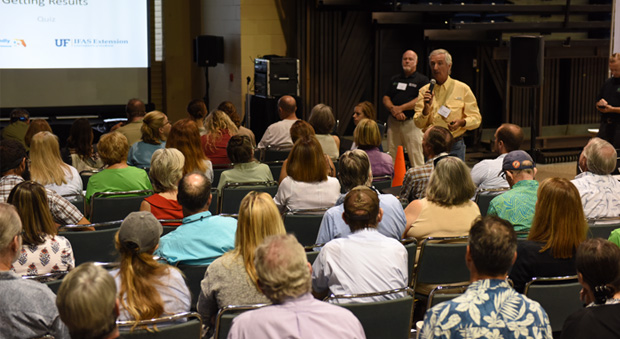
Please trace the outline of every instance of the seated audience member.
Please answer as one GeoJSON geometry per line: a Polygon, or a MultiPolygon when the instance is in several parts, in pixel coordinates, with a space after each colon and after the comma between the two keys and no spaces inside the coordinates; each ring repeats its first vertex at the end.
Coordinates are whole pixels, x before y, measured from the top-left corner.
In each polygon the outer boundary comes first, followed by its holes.
{"type": "MultiPolygon", "coordinates": [[[[0,140],[0,177],[0,202],[6,202],[12,188],[25,180],[30,180],[30,174],[26,151],[22,144],[15,140],[0,140]]],[[[89,222],[75,206],[52,190],[46,189],[48,206],[56,223],[63,224],[89,224],[89,222]]]]}
{"type": "MultiPolygon", "coordinates": [[[[372,175],[370,169],[370,165],[367,154],[361,150],[346,151],[339,159],[339,174],[338,176],[341,187],[347,192],[358,186],[371,186],[372,180],[372,175]]],[[[383,212],[382,220],[378,223],[377,228],[378,232],[388,237],[400,240],[406,226],[406,220],[403,208],[399,200],[394,196],[390,194],[378,194],[379,200],[379,205],[383,212]]],[[[344,199],[346,195],[342,193],[335,206],[326,211],[321,223],[316,243],[326,243],[332,239],[345,237],[351,233],[351,229],[343,219],[342,215],[344,211],[344,199]]]]}
{"type": "Polygon", "coordinates": [[[498,175],[502,170],[503,160],[508,153],[519,149],[523,141],[523,133],[520,127],[514,124],[504,123],[496,131],[491,142],[491,150],[500,154],[496,159],[489,159],[483,160],[472,167],[471,174],[473,181],[476,186],[478,191],[486,189],[493,189],[510,188],[509,184],[505,179],[498,175]]]}
{"type": "Polygon", "coordinates": [[[274,305],[246,312],[236,317],[233,321],[228,339],[263,338],[365,338],[365,333],[358,319],[349,311],[340,307],[314,299],[310,292],[312,283],[311,276],[312,268],[308,261],[304,250],[293,235],[275,235],[266,238],[264,242],[256,249],[254,264],[256,268],[258,286],[268,299],[272,301],[274,305]]]}
{"type": "Polygon", "coordinates": [[[281,120],[270,125],[265,132],[257,147],[260,148],[266,148],[270,147],[278,149],[288,149],[293,146],[290,134],[290,129],[293,123],[298,120],[296,113],[297,108],[295,99],[291,96],[285,95],[278,100],[278,113],[281,120]]]}
{"type": "Polygon", "coordinates": [[[357,126],[361,120],[365,119],[369,119],[375,121],[376,121],[376,111],[374,105],[368,101],[364,101],[355,106],[354,110],[353,119],[354,125],[357,126]]]}
{"type": "Polygon", "coordinates": [[[572,182],[577,188],[580,194],[586,218],[616,217],[620,216],[620,182],[610,174],[615,170],[617,163],[617,153],[614,147],[608,142],[597,137],[590,140],[581,153],[578,164],[580,168],[583,172],[576,176],[572,182]]]}
{"type": "Polygon", "coordinates": [[[141,131],[142,135],[141,140],[130,146],[127,161],[128,165],[140,168],[148,168],[150,164],[153,152],[159,149],[165,148],[166,141],[171,129],[171,124],[165,114],[159,111],[154,111],[147,113],[142,121],[141,131]]]}
{"type": "Polygon", "coordinates": [[[197,309],[203,318],[203,322],[211,327],[212,332],[218,310],[229,305],[244,305],[269,303],[269,301],[258,288],[256,270],[254,266],[255,249],[263,242],[264,238],[271,235],[286,234],[281,216],[270,195],[266,193],[259,193],[252,191],[242,200],[239,210],[238,222],[235,240],[235,248],[214,261],[205,272],[205,276],[201,283],[201,293],[199,297],[197,309]]]}
{"type": "Polygon", "coordinates": [[[35,119],[31,120],[27,131],[24,137],[25,145],[28,150],[31,142],[34,135],[40,132],[46,131],[52,133],[51,127],[47,121],[43,119],[35,119]]]}
{"type": "Polygon", "coordinates": [[[204,119],[208,113],[205,102],[201,99],[195,99],[190,101],[187,107],[187,111],[189,116],[189,119],[193,121],[196,125],[198,127],[200,136],[204,135],[207,133],[205,128],[203,124],[204,119]]]}
{"type": "MultiPolygon", "coordinates": [[[[408,262],[406,249],[399,241],[385,236],[377,231],[377,224],[382,220],[383,211],[379,206],[379,198],[376,192],[367,186],[357,186],[347,193],[344,202],[344,212],[341,217],[353,232],[341,238],[330,241],[321,250],[313,265],[312,276],[313,291],[317,297],[324,297],[330,292],[336,295],[349,294],[359,294],[386,291],[406,287],[408,283],[408,262]]],[[[401,297],[397,293],[385,296],[338,300],[338,302],[363,302],[378,301],[401,297]]]]}
{"type": "Polygon", "coordinates": [[[340,185],[336,178],[327,176],[327,167],[324,158],[322,149],[317,139],[313,136],[309,136],[297,140],[287,160],[287,176],[280,184],[274,199],[281,211],[288,210],[324,208],[332,207],[335,203],[340,195],[340,185]]]}
{"type": "Polygon", "coordinates": [[[186,119],[182,119],[173,124],[166,143],[166,148],[174,148],[179,150],[184,155],[185,159],[183,174],[184,175],[195,172],[203,173],[210,181],[213,180],[213,169],[211,161],[207,158],[201,148],[200,136],[197,125],[192,120],[186,119]]]}
{"type": "Polygon", "coordinates": [[[538,183],[535,179],[536,171],[535,164],[530,155],[525,152],[520,150],[516,150],[508,153],[503,160],[501,174],[507,181],[512,189],[492,199],[487,212],[488,215],[495,215],[510,222],[517,232],[527,232],[531,228],[537,197],[538,183]]]}
{"type": "Polygon", "coordinates": [[[565,339],[580,338],[617,338],[620,330],[620,249],[610,242],[600,238],[595,238],[584,241],[579,247],[576,254],[576,270],[582,289],[580,295],[581,300],[587,306],[583,309],[574,313],[566,319],[562,331],[561,338],[565,339]]]}
{"type": "Polygon", "coordinates": [[[3,128],[2,133],[2,139],[6,140],[11,139],[15,140],[19,142],[25,147],[26,147],[24,138],[30,122],[30,115],[28,111],[20,108],[16,108],[11,111],[10,116],[10,124],[3,128]]]}
{"type": "Polygon", "coordinates": [[[87,203],[86,206],[89,206],[92,195],[97,192],[117,192],[137,190],[146,190],[153,189],[147,174],[144,170],[131,166],[127,165],[127,158],[129,146],[124,135],[117,132],[112,132],[102,136],[98,144],[99,153],[104,163],[107,167],[102,171],[92,175],[88,182],[85,198],[87,203]]]}
{"type": "Polygon", "coordinates": [[[318,104],[312,108],[308,122],[314,129],[316,134],[315,136],[321,145],[325,154],[326,154],[333,160],[337,160],[339,156],[340,140],[337,136],[331,134],[336,123],[331,107],[324,104],[318,104]]]}
{"type": "Polygon", "coordinates": [[[39,183],[61,195],[82,194],[83,186],[82,180],[77,169],[64,163],[60,155],[58,137],[50,132],[39,132],[31,139],[30,158],[30,163],[31,179],[39,183]]]}
{"type": "Polygon", "coordinates": [[[467,236],[473,222],[480,214],[477,204],[470,200],[476,191],[471,178],[469,169],[465,163],[457,157],[448,156],[443,158],[439,158],[430,177],[425,198],[413,201],[404,209],[407,220],[407,227],[403,235],[404,238],[413,237],[417,239],[419,243],[429,237],[467,236]]]}
{"type": "MultiPolygon", "coordinates": [[[[157,219],[182,219],[183,215],[182,206],[177,202],[178,184],[183,175],[183,168],[185,159],[182,153],[176,149],[172,148],[157,149],[153,154],[150,164],[150,168],[149,175],[155,192],[156,193],[144,199],[139,210],[151,212],[157,219]]],[[[171,225],[177,226],[181,223],[172,223],[171,225]]]]}
{"type": "Polygon", "coordinates": [[[126,137],[129,147],[140,140],[142,133],[141,128],[143,119],[146,113],[146,108],[144,103],[139,99],[133,98],[128,101],[125,108],[127,117],[127,123],[120,123],[112,127],[110,131],[117,131],[126,137]]]}
{"type": "Polygon", "coordinates": [[[163,227],[149,211],[131,212],[123,221],[115,237],[115,245],[120,254],[120,268],[108,272],[114,277],[120,302],[120,313],[119,320],[123,321],[134,320],[146,320],[190,311],[191,296],[182,274],[176,267],[158,263],[153,257],[153,253],[158,246],[163,227]]]}
{"type": "Polygon", "coordinates": [[[246,136],[250,139],[252,146],[255,147],[256,145],[255,136],[253,132],[249,129],[241,125],[242,119],[239,115],[233,103],[229,101],[225,101],[219,104],[217,109],[226,113],[230,118],[236,126],[238,130],[237,135],[246,136]]]}
{"type": "Polygon", "coordinates": [[[184,218],[181,226],[161,238],[160,245],[155,254],[162,257],[170,264],[176,264],[180,262],[190,265],[205,265],[210,264],[217,258],[234,248],[235,237],[237,222],[233,217],[212,216],[208,209],[211,202],[211,185],[207,177],[200,173],[191,173],[183,177],[179,184],[177,199],[183,210],[184,218]]]}
{"type": "Polygon", "coordinates": [[[60,151],[64,160],[64,161],[76,168],[79,173],[86,170],[98,170],[103,167],[103,163],[96,150],[96,145],[93,145],[94,136],[92,128],[88,119],[82,118],[75,120],[71,127],[69,136],[67,139],[67,148],[60,151]]]}
{"type": "Polygon", "coordinates": [[[273,175],[268,165],[260,163],[254,159],[254,150],[250,140],[247,136],[235,135],[229,141],[226,149],[228,157],[234,166],[233,169],[222,171],[217,188],[220,192],[225,185],[230,182],[258,182],[273,181],[273,175]]]}
{"type": "Polygon", "coordinates": [[[426,188],[434,166],[435,159],[441,156],[446,156],[451,149],[453,141],[452,133],[445,128],[440,126],[431,126],[424,133],[422,141],[422,150],[425,158],[428,159],[424,165],[410,168],[406,173],[403,182],[399,196],[402,201],[408,203],[414,200],[426,197],[426,188]]]}
{"type": "MultiPolygon", "coordinates": [[[[293,144],[298,140],[304,137],[316,136],[314,129],[309,123],[303,120],[298,120],[291,126],[290,133],[293,144]]],[[[327,175],[331,177],[336,177],[336,172],[334,164],[330,157],[327,154],[323,153],[328,172],[327,171],[327,175]]],[[[277,182],[281,183],[283,179],[287,177],[287,169],[288,159],[283,161],[282,168],[281,167],[280,176],[277,182]]]]}
{"type": "Polygon", "coordinates": [[[392,158],[390,155],[379,150],[382,140],[376,121],[365,119],[360,121],[354,131],[354,141],[358,148],[365,151],[367,153],[370,160],[373,177],[386,176],[392,176],[394,173],[394,167],[392,158]]]}
{"type": "MultiPolygon", "coordinates": [[[[56,338],[70,338],[67,329],[61,320],[55,302],[56,297],[48,287],[39,282],[25,279],[11,271],[12,263],[18,258],[22,245],[22,226],[19,215],[13,206],[5,203],[0,203],[0,305],[2,310],[0,314],[2,321],[2,337],[11,339],[26,338],[40,338],[50,334],[56,338]]],[[[23,147],[18,141],[9,139],[3,141],[12,141],[23,147]]]]}
{"type": "Polygon", "coordinates": [[[463,295],[437,305],[427,311],[418,338],[468,338],[481,337],[512,338],[527,337],[552,339],[552,330],[545,310],[536,302],[515,291],[505,279],[508,272],[516,257],[517,240],[515,232],[510,223],[497,217],[488,216],[476,220],[471,227],[465,260],[471,275],[471,284],[463,295]]]}
{"type": "Polygon", "coordinates": [[[211,160],[213,164],[230,164],[231,162],[226,153],[226,148],[231,136],[237,134],[237,128],[230,118],[224,112],[217,110],[210,112],[204,120],[204,126],[207,132],[205,135],[201,136],[201,143],[202,149],[206,156],[211,160]]]}
{"type": "Polygon", "coordinates": [[[22,240],[23,244],[18,258],[13,264],[13,271],[20,275],[40,275],[55,272],[71,270],[75,265],[72,247],[68,239],[59,235],[51,214],[49,210],[45,188],[36,182],[28,181],[17,185],[11,190],[7,202],[15,206],[22,222],[23,229],[22,240]]]}
{"type": "Polygon", "coordinates": [[[587,238],[588,226],[585,219],[578,191],[571,182],[563,178],[548,178],[543,181],[538,190],[538,199],[536,203],[536,209],[531,229],[528,236],[528,240],[519,242],[517,252],[517,259],[510,273],[510,277],[514,284],[514,288],[519,292],[523,292],[527,282],[536,277],[550,277],[575,275],[575,252],[580,243],[587,238]]]}
{"type": "Polygon", "coordinates": [[[68,328],[72,339],[112,339],[119,338],[120,334],[116,324],[119,313],[119,304],[115,282],[111,275],[103,268],[89,261],[77,267],[64,278],[57,294],[56,303],[61,319],[68,328]]]}

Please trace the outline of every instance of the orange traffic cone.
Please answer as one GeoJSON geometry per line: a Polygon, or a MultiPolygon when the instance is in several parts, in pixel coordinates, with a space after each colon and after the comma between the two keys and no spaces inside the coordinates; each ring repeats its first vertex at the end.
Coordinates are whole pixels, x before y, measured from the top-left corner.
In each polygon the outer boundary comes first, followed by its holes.
{"type": "Polygon", "coordinates": [[[398,146],[397,151],[394,167],[394,174],[393,178],[392,187],[402,186],[403,181],[405,176],[406,170],[404,155],[404,151],[402,146],[398,146]]]}

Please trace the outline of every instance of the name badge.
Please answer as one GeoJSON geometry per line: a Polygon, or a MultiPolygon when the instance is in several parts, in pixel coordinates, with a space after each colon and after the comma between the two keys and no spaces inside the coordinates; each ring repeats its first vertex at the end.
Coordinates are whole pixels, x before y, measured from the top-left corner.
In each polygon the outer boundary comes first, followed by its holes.
{"type": "Polygon", "coordinates": [[[397,90],[401,90],[402,91],[406,90],[407,86],[407,84],[405,83],[399,82],[397,85],[397,90]]]}
{"type": "Polygon", "coordinates": [[[451,111],[449,108],[444,105],[443,105],[439,108],[438,113],[438,114],[442,116],[443,118],[447,118],[450,115],[451,111]]]}

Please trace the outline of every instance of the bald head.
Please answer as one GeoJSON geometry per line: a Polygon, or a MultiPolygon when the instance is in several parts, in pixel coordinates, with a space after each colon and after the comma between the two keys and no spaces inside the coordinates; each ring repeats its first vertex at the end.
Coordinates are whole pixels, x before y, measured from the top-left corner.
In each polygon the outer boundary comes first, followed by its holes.
{"type": "Polygon", "coordinates": [[[579,159],[579,164],[583,170],[591,172],[600,175],[607,175],[613,172],[617,163],[617,153],[614,147],[607,141],[597,137],[591,139],[585,147],[579,159]]]}
{"type": "Polygon", "coordinates": [[[179,183],[177,199],[179,203],[183,208],[184,216],[187,216],[208,210],[211,200],[211,182],[204,174],[195,172],[184,176],[179,183]]]}
{"type": "Polygon", "coordinates": [[[520,149],[522,143],[524,138],[522,130],[518,125],[506,123],[500,126],[496,131],[495,138],[495,145],[496,151],[501,154],[508,153],[512,151],[520,149]]]}
{"type": "Polygon", "coordinates": [[[403,53],[402,60],[402,64],[403,72],[408,76],[412,74],[416,71],[418,58],[416,53],[412,50],[408,50],[403,53]]]}
{"type": "Polygon", "coordinates": [[[295,99],[292,96],[286,95],[281,97],[278,101],[278,109],[279,115],[282,120],[287,119],[297,119],[295,113],[297,108],[295,99]]]}

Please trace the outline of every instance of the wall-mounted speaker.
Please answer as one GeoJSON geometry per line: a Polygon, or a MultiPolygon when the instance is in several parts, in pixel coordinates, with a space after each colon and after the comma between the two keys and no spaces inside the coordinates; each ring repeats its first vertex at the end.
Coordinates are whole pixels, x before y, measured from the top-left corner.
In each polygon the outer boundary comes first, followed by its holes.
{"type": "Polygon", "coordinates": [[[220,63],[224,63],[224,46],[223,37],[219,36],[202,35],[196,37],[194,40],[194,60],[200,67],[213,67],[220,63]]]}
{"type": "Polygon", "coordinates": [[[510,39],[510,83],[512,86],[525,87],[536,87],[541,86],[543,81],[544,53],[544,40],[542,36],[512,36],[510,39]]]}

